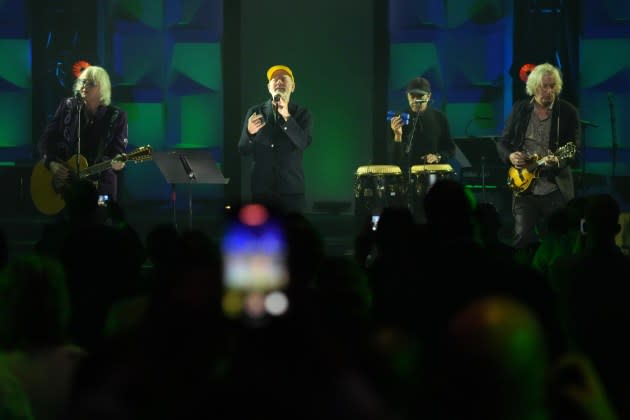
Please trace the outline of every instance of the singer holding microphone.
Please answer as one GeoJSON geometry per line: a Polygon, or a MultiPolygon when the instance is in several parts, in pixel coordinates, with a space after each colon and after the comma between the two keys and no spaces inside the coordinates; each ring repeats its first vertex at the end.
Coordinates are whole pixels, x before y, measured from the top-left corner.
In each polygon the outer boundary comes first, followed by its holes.
{"type": "MultiPolygon", "coordinates": [[[[62,100],[52,119],[45,128],[39,140],[39,149],[42,154],[47,168],[52,172],[55,185],[68,187],[70,172],[66,165],[67,161],[78,155],[85,157],[89,166],[112,159],[125,152],[128,142],[128,120],[125,112],[111,104],[111,82],[108,74],[102,67],[88,66],[78,76],[73,85],[73,96],[62,100]]],[[[92,177],[99,195],[108,196],[109,200],[117,200],[118,184],[117,172],[124,168],[124,162],[113,161],[110,168],[92,177]]]]}
{"type": "Polygon", "coordinates": [[[303,152],[312,143],[312,115],[307,109],[291,101],[291,96],[295,89],[295,80],[292,70],[284,65],[275,65],[266,70],[267,87],[270,97],[267,101],[251,107],[247,110],[238,145],[239,154],[252,157],[251,178],[251,201],[268,205],[282,212],[303,212],[305,204],[305,188],[303,164],[303,152]]]}

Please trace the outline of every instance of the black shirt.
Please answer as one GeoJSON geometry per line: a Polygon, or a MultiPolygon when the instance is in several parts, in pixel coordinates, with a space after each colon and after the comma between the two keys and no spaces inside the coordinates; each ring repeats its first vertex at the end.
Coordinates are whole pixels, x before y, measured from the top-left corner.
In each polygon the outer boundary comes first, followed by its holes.
{"type": "Polygon", "coordinates": [[[410,119],[409,124],[403,126],[403,135],[402,142],[398,143],[393,140],[393,133],[390,127],[389,129],[388,151],[388,159],[390,163],[399,166],[403,171],[409,166],[426,163],[423,158],[428,154],[437,154],[441,155],[441,162],[446,162],[455,154],[455,145],[451,137],[448,121],[444,113],[438,110],[429,107],[419,115],[413,112],[409,109],[405,110],[410,114],[410,119]],[[417,122],[413,136],[412,142],[411,135],[416,117],[417,122]],[[411,145],[408,156],[407,151],[411,140],[411,145]]]}

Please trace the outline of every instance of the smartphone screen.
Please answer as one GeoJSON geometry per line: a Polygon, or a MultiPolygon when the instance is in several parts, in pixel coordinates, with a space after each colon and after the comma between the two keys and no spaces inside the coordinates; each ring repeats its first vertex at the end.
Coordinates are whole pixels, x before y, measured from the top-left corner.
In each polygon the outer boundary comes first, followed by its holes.
{"type": "Polygon", "coordinates": [[[372,230],[375,231],[377,230],[378,224],[380,217],[379,215],[372,215],[371,222],[372,226],[372,230]]]}
{"type": "Polygon", "coordinates": [[[109,196],[107,195],[99,195],[98,198],[97,204],[102,207],[107,206],[107,204],[109,200],[109,196]]]}
{"type": "Polygon", "coordinates": [[[224,268],[224,312],[228,315],[235,316],[246,315],[251,318],[263,317],[267,315],[276,315],[283,311],[281,307],[287,304],[283,290],[289,283],[289,274],[287,264],[287,250],[285,233],[281,223],[272,217],[263,205],[248,205],[239,210],[236,217],[229,220],[221,242],[221,246],[224,268]]]}

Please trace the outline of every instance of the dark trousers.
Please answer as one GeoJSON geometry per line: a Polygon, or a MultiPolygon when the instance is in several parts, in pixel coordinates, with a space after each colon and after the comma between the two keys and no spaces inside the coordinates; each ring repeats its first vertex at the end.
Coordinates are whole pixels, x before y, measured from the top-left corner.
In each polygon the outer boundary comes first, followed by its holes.
{"type": "Polygon", "coordinates": [[[514,225],[513,246],[518,249],[534,247],[538,245],[540,236],[546,231],[546,224],[549,217],[552,213],[566,206],[567,202],[560,190],[557,190],[548,194],[544,195],[522,194],[513,196],[512,210],[514,221],[514,225]]]}

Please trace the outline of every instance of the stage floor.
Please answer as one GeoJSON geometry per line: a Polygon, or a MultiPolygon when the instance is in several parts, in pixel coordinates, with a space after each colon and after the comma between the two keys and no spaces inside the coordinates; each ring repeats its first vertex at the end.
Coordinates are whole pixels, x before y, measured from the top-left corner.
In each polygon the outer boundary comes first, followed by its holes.
{"type": "MultiPolygon", "coordinates": [[[[219,240],[223,230],[223,207],[212,203],[193,203],[192,215],[188,208],[178,208],[174,215],[172,208],[168,204],[152,202],[138,202],[125,208],[126,218],[129,224],[134,227],[140,236],[144,240],[151,229],[160,224],[174,223],[181,232],[191,228],[205,232],[215,240],[219,240]]],[[[8,240],[10,256],[20,255],[31,251],[39,237],[45,224],[54,222],[54,218],[38,214],[32,206],[26,206],[11,211],[10,207],[4,206],[0,218],[0,227],[4,230],[8,240]]],[[[330,255],[352,255],[356,230],[355,219],[353,213],[333,214],[311,212],[305,213],[305,217],[309,220],[321,235],[324,243],[326,253],[330,255]]],[[[85,238],[87,246],[89,246],[89,238],[85,238]]]]}
{"type": "MultiPolygon", "coordinates": [[[[136,201],[125,205],[126,218],[144,240],[149,231],[158,224],[175,223],[180,231],[192,228],[207,232],[215,241],[221,238],[224,214],[223,203],[197,201],[193,204],[192,215],[186,203],[179,203],[175,215],[169,202],[136,201]]],[[[28,198],[22,195],[20,200],[6,201],[0,206],[0,226],[7,234],[10,256],[20,255],[30,251],[41,234],[44,224],[52,222],[52,218],[42,215],[37,212],[28,198]]],[[[326,253],[330,255],[353,255],[355,238],[358,232],[358,224],[352,208],[339,213],[319,211],[306,211],[305,215],[322,237],[326,253]]],[[[618,201],[622,212],[630,212],[630,186],[626,182],[629,178],[623,177],[616,180],[618,185],[608,184],[602,179],[577,179],[578,195],[611,192],[618,201]]],[[[500,239],[509,243],[512,227],[511,202],[511,193],[503,189],[488,190],[486,195],[477,190],[473,191],[478,201],[486,201],[494,204],[500,215],[503,226],[500,233],[500,239]]]]}

